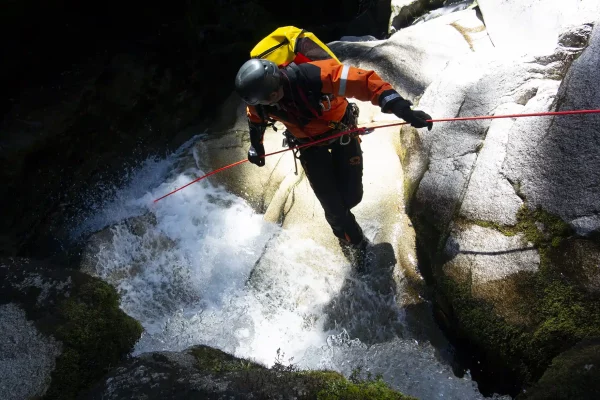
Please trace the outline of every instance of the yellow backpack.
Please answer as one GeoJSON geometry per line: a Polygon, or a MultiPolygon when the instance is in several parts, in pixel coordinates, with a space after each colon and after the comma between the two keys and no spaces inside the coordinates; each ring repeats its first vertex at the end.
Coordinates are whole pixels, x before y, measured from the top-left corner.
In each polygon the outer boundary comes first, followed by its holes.
{"type": "Polygon", "coordinates": [[[280,27],[264,38],[251,50],[250,54],[251,58],[258,58],[267,59],[275,63],[280,67],[285,66],[292,62],[299,64],[311,61],[333,59],[340,63],[340,62],[331,50],[312,33],[293,26],[288,26],[284,27],[280,27]]]}

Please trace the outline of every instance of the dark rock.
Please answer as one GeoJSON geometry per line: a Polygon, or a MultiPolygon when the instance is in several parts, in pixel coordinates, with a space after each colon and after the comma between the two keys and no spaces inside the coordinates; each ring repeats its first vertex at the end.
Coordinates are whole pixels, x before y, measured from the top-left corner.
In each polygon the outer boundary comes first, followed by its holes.
{"type": "Polygon", "coordinates": [[[390,389],[380,379],[358,382],[349,382],[340,374],[329,371],[299,371],[293,367],[277,363],[270,369],[251,361],[237,358],[219,350],[204,346],[196,346],[181,352],[165,352],[145,353],[116,368],[87,393],[80,396],[80,400],[104,400],[132,398],[157,399],[311,399],[317,398],[348,399],[413,399],[390,389]]]}
{"type": "Polygon", "coordinates": [[[561,400],[577,399],[582,400],[600,399],[600,338],[583,341],[572,348],[556,357],[549,368],[535,385],[517,397],[518,400],[542,400],[546,399],[561,400]]]}
{"type": "MultiPolygon", "coordinates": [[[[142,328],[140,324],[120,310],[118,296],[115,290],[105,282],[78,271],[58,268],[43,262],[17,258],[0,259],[0,304],[15,304],[25,311],[27,317],[39,332],[62,343],[62,351],[56,359],[56,365],[51,375],[50,386],[45,394],[45,399],[73,399],[80,390],[87,388],[106,372],[108,368],[116,364],[129,354],[142,332],[142,328]]],[[[47,354],[40,354],[36,357],[45,358],[47,354]]]]}
{"type": "Polygon", "coordinates": [[[409,26],[419,18],[431,10],[434,10],[442,6],[444,2],[443,0],[415,0],[410,3],[401,7],[394,7],[397,8],[393,13],[393,17],[390,23],[390,28],[392,34],[395,31],[409,26]]]}

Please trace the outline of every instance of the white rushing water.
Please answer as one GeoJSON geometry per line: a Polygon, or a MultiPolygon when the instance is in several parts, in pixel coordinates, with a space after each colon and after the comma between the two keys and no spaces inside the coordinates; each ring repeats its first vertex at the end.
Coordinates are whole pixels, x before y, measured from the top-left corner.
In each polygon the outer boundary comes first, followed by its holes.
{"type": "Polygon", "coordinates": [[[369,289],[369,284],[350,276],[350,267],[344,259],[310,240],[296,240],[293,232],[266,222],[242,199],[204,180],[156,203],[152,201],[200,175],[194,151],[194,138],[170,158],[148,161],[132,174],[129,185],[118,190],[114,198],[104,201],[88,219],[72,232],[77,238],[104,229],[102,234],[95,235],[98,245],[90,256],[94,261],[94,273],[116,286],[121,296],[123,310],[141,322],[146,330],[135,348],[135,354],[159,350],[182,350],[193,345],[204,344],[272,366],[280,349],[284,362],[290,361],[299,368],[336,370],[349,376],[357,367],[374,375],[381,374],[386,382],[398,390],[422,399],[482,399],[470,377],[456,378],[449,366],[437,360],[432,345],[401,337],[404,326],[403,312],[397,308],[394,293],[382,293],[369,289]]]}

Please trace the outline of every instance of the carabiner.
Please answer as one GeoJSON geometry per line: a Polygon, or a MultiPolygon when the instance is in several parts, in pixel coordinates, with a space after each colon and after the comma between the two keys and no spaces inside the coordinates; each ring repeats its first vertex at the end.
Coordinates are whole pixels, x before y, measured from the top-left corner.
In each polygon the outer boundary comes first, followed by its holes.
{"type": "Polygon", "coordinates": [[[331,110],[331,101],[329,97],[330,96],[324,95],[319,103],[322,109],[322,111],[327,111],[331,110]],[[328,108],[325,108],[325,104],[323,103],[323,99],[326,99],[328,104],[328,108]]]}
{"type": "Polygon", "coordinates": [[[340,138],[340,145],[344,145],[343,146],[347,145],[351,142],[352,138],[351,135],[347,134],[346,135],[342,135],[340,138]],[[344,142],[344,137],[348,138],[346,142],[344,142]]]}

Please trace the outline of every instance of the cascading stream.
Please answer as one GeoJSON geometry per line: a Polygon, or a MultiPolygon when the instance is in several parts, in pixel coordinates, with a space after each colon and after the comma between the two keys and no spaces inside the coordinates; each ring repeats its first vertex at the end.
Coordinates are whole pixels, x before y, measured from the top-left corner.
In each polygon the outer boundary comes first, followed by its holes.
{"type": "Polygon", "coordinates": [[[385,381],[398,390],[422,399],[483,399],[469,375],[457,379],[450,366],[438,360],[433,347],[427,343],[419,343],[403,334],[407,323],[395,300],[399,293],[378,289],[387,285],[376,277],[354,278],[345,259],[309,239],[297,239],[294,232],[266,222],[241,198],[211,184],[210,179],[197,183],[159,203],[152,204],[157,196],[184,184],[203,173],[198,169],[194,144],[202,138],[196,137],[188,142],[172,156],[162,160],[149,160],[133,173],[130,185],[119,189],[114,197],[96,208],[96,212],[72,232],[76,238],[94,232],[84,256],[83,269],[113,284],[121,296],[123,310],[143,324],[145,333],[136,346],[134,354],[160,350],[179,351],[193,345],[204,344],[272,366],[279,351],[284,360],[304,369],[328,368],[349,375],[358,367],[375,375],[382,374],[385,381]]]}

